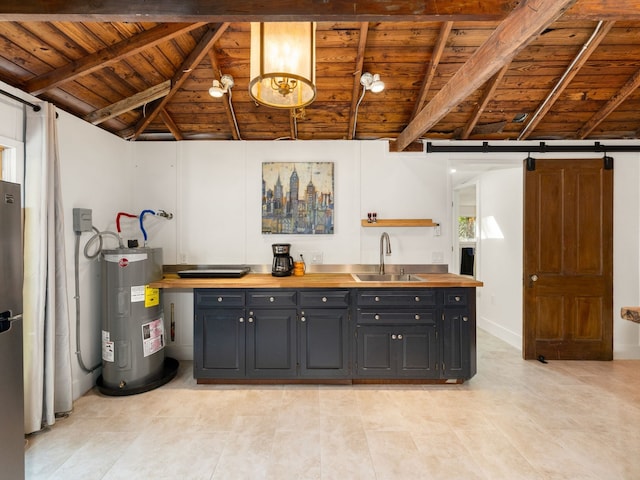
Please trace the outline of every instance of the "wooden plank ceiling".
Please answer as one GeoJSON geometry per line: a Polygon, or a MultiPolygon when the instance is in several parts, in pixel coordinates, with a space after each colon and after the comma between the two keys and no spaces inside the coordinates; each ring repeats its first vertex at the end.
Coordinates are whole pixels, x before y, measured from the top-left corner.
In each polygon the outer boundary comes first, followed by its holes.
{"type": "Polygon", "coordinates": [[[128,140],[161,140],[392,139],[392,150],[406,150],[422,139],[514,140],[519,139],[637,139],[640,131],[640,15],[636,0],[556,0],[410,1],[276,0],[256,6],[252,0],[186,1],[121,0],[105,2],[25,0],[1,2],[0,9],[0,79],[128,140]],[[255,104],[249,96],[250,21],[316,21],[317,99],[299,115],[255,104]],[[358,106],[362,91],[359,81],[362,72],[379,73],[387,88],[381,93],[366,92],[358,106]],[[207,90],[223,74],[233,75],[235,83],[230,95],[212,99],[207,90]]]}

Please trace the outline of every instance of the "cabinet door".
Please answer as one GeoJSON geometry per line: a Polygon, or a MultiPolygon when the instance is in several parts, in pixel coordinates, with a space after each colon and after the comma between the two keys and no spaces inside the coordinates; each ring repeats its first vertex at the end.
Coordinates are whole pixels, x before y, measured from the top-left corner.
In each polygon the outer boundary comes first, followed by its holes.
{"type": "Polygon", "coordinates": [[[406,326],[398,329],[394,329],[391,339],[394,352],[396,356],[397,373],[398,377],[417,378],[439,378],[440,374],[438,367],[439,355],[435,324],[420,326],[406,326]]]}
{"type": "Polygon", "coordinates": [[[475,334],[475,323],[472,318],[467,309],[445,309],[443,316],[443,353],[442,357],[443,367],[443,378],[459,379],[460,378],[466,379],[471,377],[476,372],[472,370],[472,355],[475,359],[475,351],[472,352],[472,333],[475,334]]]}
{"type": "Polygon", "coordinates": [[[358,376],[366,377],[392,378],[395,374],[395,363],[392,357],[392,348],[391,331],[389,326],[359,326],[356,330],[357,333],[356,346],[357,351],[356,356],[356,372],[358,376]]]}
{"type": "Polygon", "coordinates": [[[300,316],[299,331],[299,349],[300,375],[305,377],[326,378],[333,378],[346,377],[349,371],[348,366],[348,309],[303,309],[300,316]]]}
{"type": "Polygon", "coordinates": [[[435,324],[416,326],[395,326],[391,325],[377,326],[357,326],[357,374],[362,377],[393,378],[439,378],[438,362],[439,356],[435,324]]]}
{"type": "Polygon", "coordinates": [[[194,332],[194,378],[217,378],[242,377],[245,373],[245,332],[244,309],[240,308],[231,309],[196,309],[194,332]]]}
{"type": "Polygon", "coordinates": [[[247,373],[249,377],[258,378],[288,378],[296,375],[296,309],[254,309],[247,312],[246,349],[247,373]]]}

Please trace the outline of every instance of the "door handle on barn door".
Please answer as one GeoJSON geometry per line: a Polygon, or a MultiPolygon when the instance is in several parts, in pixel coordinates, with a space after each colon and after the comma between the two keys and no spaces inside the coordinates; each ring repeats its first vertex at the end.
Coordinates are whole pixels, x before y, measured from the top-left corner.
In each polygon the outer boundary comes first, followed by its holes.
{"type": "Polygon", "coordinates": [[[538,276],[535,274],[533,274],[529,276],[529,286],[530,288],[534,286],[532,285],[538,280],[538,276]]]}

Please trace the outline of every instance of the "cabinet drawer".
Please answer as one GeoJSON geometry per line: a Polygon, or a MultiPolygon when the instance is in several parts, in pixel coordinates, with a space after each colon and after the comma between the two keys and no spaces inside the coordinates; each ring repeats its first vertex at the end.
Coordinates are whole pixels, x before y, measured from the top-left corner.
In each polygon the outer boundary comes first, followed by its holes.
{"type": "Polygon", "coordinates": [[[404,290],[377,290],[375,291],[369,290],[357,292],[357,302],[359,306],[397,306],[410,307],[415,305],[436,306],[436,293],[434,289],[414,290],[404,290]]]}
{"type": "Polygon", "coordinates": [[[416,310],[404,311],[384,310],[380,311],[362,310],[358,310],[357,315],[357,324],[418,324],[423,325],[436,323],[436,310],[416,310]]]}
{"type": "Polygon", "coordinates": [[[196,289],[194,294],[195,296],[195,305],[199,307],[207,306],[208,307],[213,307],[217,306],[221,307],[240,306],[244,305],[245,298],[244,291],[240,290],[232,290],[228,289],[224,290],[208,289],[196,289]]]}
{"type": "Polygon", "coordinates": [[[457,305],[467,305],[468,301],[468,295],[467,291],[461,290],[446,290],[444,293],[444,305],[450,306],[457,305]]]}
{"type": "Polygon", "coordinates": [[[303,291],[300,292],[300,304],[305,307],[348,307],[350,303],[350,296],[348,290],[315,291],[303,291]]]}
{"type": "Polygon", "coordinates": [[[290,306],[296,306],[297,302],[297,291],[292,291],[275,290],[273,291],[249,291],[247,294],[247,305],[252,306],[257,306],[266,307],[271,306],[275,307],[290,306]]]}

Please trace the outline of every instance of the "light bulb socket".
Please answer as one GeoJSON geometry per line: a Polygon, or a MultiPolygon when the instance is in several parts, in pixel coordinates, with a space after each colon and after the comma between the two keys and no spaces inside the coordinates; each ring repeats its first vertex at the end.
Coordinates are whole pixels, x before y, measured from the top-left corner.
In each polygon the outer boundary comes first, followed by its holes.
{"type": "Polygon", "coordinates": [[[366,72],[361,75],[360,82],[360,84],[366,88],[368,88],[371,84],[373,80],[373,76],[370,72],[366,72]]]}
{"type": "Polygon", "coordinates": [[[221,82],[225,89],[227,90],[232,88],[235,84],[234,80],[232,76],[228,74],[224,74],[221,78],[221,82]]]}

